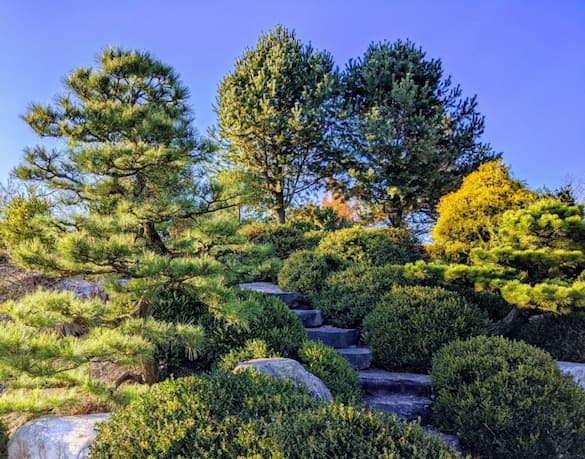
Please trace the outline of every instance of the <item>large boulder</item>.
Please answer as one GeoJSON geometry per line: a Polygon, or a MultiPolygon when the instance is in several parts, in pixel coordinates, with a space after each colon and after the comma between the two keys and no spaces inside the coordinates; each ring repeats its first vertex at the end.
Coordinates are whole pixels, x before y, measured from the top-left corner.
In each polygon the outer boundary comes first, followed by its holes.
{"type": "Polygon", "coordinates": [[[294,360],[285,358],[265,358],[261,359],[255,359],[238,364],[233,372],[238,372],[253,368],[260,372],[278,379],[290,378],[297,385],[306,387],[312,393],[317,400],[328,401],[333,399],[331,392],[319,378],[306,370],[300,363],[294,360]]]}
{"type": "Polygon", "coordinates": [[[35,419],[19,428],[11,437],[8,446],[8,459],[80,459],[86,457],[89,451],[89,447],[96,435],[95,427],[97,423],[109,419],[110,413],[97,414],[74,416],[49,416],[35,419]]]}
{"type": "Polygon", "coordinates": [[[585,364],[581,363],[558,361],[557,364],[559,368],[563,374],[570,375],[576,383],[584,389],[585,389],[585,364]]]}

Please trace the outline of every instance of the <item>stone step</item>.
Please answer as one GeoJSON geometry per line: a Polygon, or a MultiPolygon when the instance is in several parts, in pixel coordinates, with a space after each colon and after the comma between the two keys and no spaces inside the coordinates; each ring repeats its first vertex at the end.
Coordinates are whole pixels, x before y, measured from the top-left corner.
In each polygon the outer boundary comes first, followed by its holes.
{"type": "Polygon", "coordinates": [[[375,396],[380,396],[397,394],[406,395],[424,395],[430,393],[431,381],[431,377],[423,374],[392,372],[379,369],[367,369],[359,372],[359,380],[363,390],[366,395],[375,396]]]}
{"type": "Polygon", "coordinates": [[[357,370],[364,370],[370,367],[372,360],[372,355],[371,350],[367,347],[357,347],[353,347],[338,349],[336,349],[339,354],[346,358],[352,367],[357,370]]]}
{"type": "Polygon", "coordinates": [[[400,418],[410,422],[420,419],[422,425],[427,425],[430,419],[432,402],[429,398],[410,395],[388,395],[384,396],[368,396],[364,397],[365,404],[372,408],[391,414],[395,414],[400,418]]]}
{"type": "Polygon", "coordinates": [[[253,282],[251,283],[245,283],[239,284],[240,289],[245,290],[250,290],[263,293],[268,295],[277,297],[292,309],[301,308],[306,308],[310,306],[308,300],[301,294],[293,292],[284,292],[275,284],[267,282],[253,282]]]}
{"type": "Polygon", "coordinates": [[[446,434],[437,430],[431,426],[424,426],[423,429],[429,434],[437,437],[449,446],[453,446],[463,457],[464,453],[461,447],[459,438],[456,435],[446,434]]]}
{"type": "Polygon", "coordinates": [[[292,312],[295,313],[302,323],[304,327],[308,328],[312,328],[319,327],[323,324],[323,318],[320,310],[314,309],[292,309],[292,312]]]}
{"type": "Polygon", "coordinates": [[[338,348],[347,348],[357,344],[359,337],[359,331],[356,329],[351,329],[339,328],[327,325],[316,328],[307,328],[306,331],[309,339],[321,342],[331,347],[338,348]]]}

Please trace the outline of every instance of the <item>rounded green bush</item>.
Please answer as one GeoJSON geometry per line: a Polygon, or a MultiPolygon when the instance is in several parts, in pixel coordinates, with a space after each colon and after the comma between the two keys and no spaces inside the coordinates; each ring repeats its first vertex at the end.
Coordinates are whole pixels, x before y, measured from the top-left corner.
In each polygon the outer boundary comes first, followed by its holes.
{"type": "Polygon", "coordinates": [[[320,343],[306,340],[299,351],[298,359],[308,371],[319,377],[330,390],[336,401],[348,404],[358,404],[361,400],[361,387],[359,383],[357,371],[353,370],[347,360],[330,347],[320,343]]]}
{"type": "Polygon", "coordinates": [[[265,341],[261,340],[247,340],[243,347],[231,350],[231,351],[221,357],[217,363],[218,368],[227,371],[233,370],[239,363],[254,359],[280,357],[280,356],[270,351],[265,341]]]}
{"type": "Polygon", "coordinates": [[[276,256],[282,259],[286,259],[292,253],[299,250],[310,248],[310,243],[305,237],[304,233],[301,229],[290,224],[275,224],[255,222],[245,225],[240,229],[240,233],[250,242],[261,244],[271,244],[274,248],[274,252],[276,256]]]}
{"type": "Polygon", "coordinates": [[[252,370],[236,374],[221,372],[206,376],[169,380],[152,387],[149,392],[127,407],[113,414],[110,420],[99,424],[97,428],[98,434],[90,449],[89,459],[120,458],[131,459],[154,458],[160,459],[184,457],[191,458],[280,457],[273,456],[274,446],[271,441],[270,423],[277,414],[298,412],[315,406],[315,402],[309,393],[287,380],[277,380],[252,370]]]}
{"type": "Polygon", "coordinates": [[[519,329],[513,334],[514,337],[527,343],[543,349],[552,355],[555,359],[568,361],[585,363],[585,314],[574,313],[566,315],[549,315],[535,320],[531,320],[521,325],[519,329]]]}
{"type": "Polygon", "coordinates": [[[427,372],[430,368],[433,354],[450,341],[475,335],[489,333],[490,322],[485,313],[455,293],[441,288],[421,287],[403,287],[394,289],[382,298],[371,313],[367,316],[364,322],[363,336],[366,343],[371,347],[375,361],[379,367],[389,370],[421,372],[427,372]]]}
{"type": "Polygon", "coordinates": [[[424,432],[421,426],[414,423],[405,423],[376,411],[372,411],[336,404],[330,404],[295,414],[294,419],[282,422],[276,435],[284,458],[301,459],[328,458],[344,458],[367,459],[376,458],[443,459],[460,457],[458,453],[444,444],[441,440],[424,432]]]}
{"type": "Polygon", "coordinates": [[[344,328],[361,328],[365,317],[371,312],[378,301],[395,286],[408,285],[413,283],[403,275],[403,267],[395,265],[377,266],[367,266],[359,264],[352,266],[345,270],[333,273],[326,280],[314,302],[315,306],[320,309],[326,321],[332,325],[344,328]]]}
{"type": "Polygon", "coordinates": [[[314,251],[303,250],[294,253],[287,259],[278,275],[278,284],[282,290],[301,293],[311,298],[315,297],[323,286],[326,278],[332,273],[342,268],[347,263],[337,255],[328,253],[315,253],[314,251]]]}
{"type": "MultiPolygon", "coordinates": [[[[239,303],[236,307],[241,310],[254,311],[246,324],[230,323],[225,319],[209,315],[204,318],[203,323],[208,339],[208,345],[205,352],[206,356],[213,364],[218,358],[234,349],[242,348],[250,340],[264,340],[270,352],[284,357],[295,356],[301,345],[307,337],[306,333],[297,316],[278,298],[253,291],[245,290],[238,293],[232,300],[239,303]]],[[[231,305],[226,305],[226,310],[230,309],[231,305]]]]}
{"type": "Polygon", "coordinates": [[[330,233],[322,239],[316,249],[317,253],[333,253],[351,262],[365,264],[371,266],[379,266],[389,264],[402,264],[420,258],[422,250],[412,235],[406,230],[387,228],[366,229],[361,227],[351,227],[330,233]]]}
{"type": "Polygon", "coordinates": [[[469,302],[474,304],[487,313],[490,319],[494,321],[502,320],[511,310],[514,307],[510,304],[498,293],[486,291],[476,291],[472,288],[461,286],[444,286],[449,290],[456,292],[463,297],[469,302]]]}
{"type": "Polygon", "coordinates": [[[585,392],[568,377],[562,376],[551,355],[526,343],[513,341],[500,337],[479,336],[463,341],[452,342],[439,351],[433,360],[432,377],[435,400],[433,407],[433,424],[443,431],[458,435],[463,448],[480,457],[493,458],[538,458],[583,457],[585,453],[585,392]]]}

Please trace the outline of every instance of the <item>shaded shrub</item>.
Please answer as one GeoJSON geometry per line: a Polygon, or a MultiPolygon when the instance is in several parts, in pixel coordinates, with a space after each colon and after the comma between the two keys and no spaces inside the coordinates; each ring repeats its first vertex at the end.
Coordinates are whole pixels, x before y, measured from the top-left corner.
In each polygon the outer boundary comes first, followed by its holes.
{"type": "Polygon", "coordinates": [[[514,307],[506,301],[500,294],[494,292],[484,291],[476,291],[472,288],[462,286],[452,285],[450,286],[445,286],[444,288],[455,292],[464,297],[467,301],[476,305],[488,315],[491,320],[496,321],[503,319],[511,310],[514,307]]]}
{"type": "Polygon", "coordinates": [[[334,253],[351,262],[362,263],[372,266],[379,266],[389,264],[402,264],[422,257],[422,249],[418,244],[412,234],[405,230],[390,228],[367,229],[359,227],[352,227],[330,233],[322,239],[316,249],[317,253],[334,253]]]}
{"type": "Polygon", "coordinates": [[[193,291],[186,287],[161,288],[154,292],[150,301],[152,308],[152,315],[155,319],[168,322],[176,322],[188,324],[197,322],[202,315],[208,311],[207,305],[200,301],[193,291]]]}
{"type": "Polygon", "coordinates": [[[536,320],[531,320],[521,325],[513,335],[516,338],[543,349],[552,355],[555,359],[560,360],[585,363],[585,315],[574,313],[566,315],[549,315],[536,320]]]}
{"type": "Polygon", "coordinates": [[[482,336],[450,343],[438,352],[433,361],[432,374],[433,386],[436,397],[433,407],[434,424],[443,431],[454,433],[459,436],[463,448],[481,457],[502,458],[536,458],[581,457],[585,454],[585,393],[568,377],[562,376],[553,359],[545,352],[527,344],[513,341],[500,337],[486,337],[482,336]]]}
{"type": "Polygon", "coordinates": [[[395,265],[377,266],[354,265],[345,270],[331,274],[326,280],[314,302],[316,307],[320,309],[327,322],[335,326],[346,328],[361,328],[363,321],[367,314],[371,312],[378,301],[396,285],[408,285],[413,282],[404,276],[403,267],[395,265]]]}
{"type": "Polygon", "coordinates": [[[278,274],[283,264],[282,260],[274,255],[274,248],[269,244],[242,243],[244,244],[239,244],[219,245],[212,248],[210,254],[220,262],[225,267],[226,283],[233,285],[247,282],[262,281],[275,282],[278,274]]]}
{"type": "Polygon", "coordinates": [[[0,459],[4,459],[8,457],[8,451],[7,446],[9,438],[8,435],[7,431],[6,426],[1,420],[0,423],[0,459]]]}
{"type": "Polygon", "coordinates": [[[114,413],[109,421],[99,424],[97,428],[98,434],[91,448],[89,457],[93,459],[121,457],[128,459],[151,457],[159,459],[171,458],[270,457],[274,447],[269,440],[271,435],[269,423],[276,414],[297,412],[314,406],[315,402],[307,392],[289,381],[277,380],[254,371],[247,371],[235,375],[227,372],[218,372],[209,376],[183,378],[164,382],[153,387],[150,392],[125,409],[114,413]]]}
{"type": "Polygon", "coordinates": [[[371,348],[376,362],[380,367],[389,370],[401,370],[419,372],[427,372],[430,368],[433,354],[450,341],[479,334],[488,333],[490,324],[486,314],[457,294],[441,288],[421,287],[404,287],[394,289],[382,298],[371,313],[365,318],[363,333],[364,340],[371,348]]]}
{"type": "Polygon", "coordinates": [[[342,268],[346,263],[343,259],[334,254],[328,253],[317,253],[313,251],[303,250],[294,253],[286,260],[278,276],[278,281],[279,285],[283,290],[301,293],[311,298],[316,296],[322,288],[326,278],[332,273],[342,268]]]}
{"type": "Polygon", "coordinates": [[[202,323],[208,337],[208,346],[206,350],[206,356],[212,365],[221,356],[235,349],[244,347],[247,341],[256,339],[263,340],[266,344],[270,352],[285,357],[294,356],[306,338],[305,330],[295,314],[278,298],[257,292],[245,290],[237,293],[230,301],[237,304],[225,304],[225,310],[236,309],[249,311],[250,317],[245,324],[231,323],[224,318],[211,315],[204,316],[202,323]]]}
{"type": "Polygon", "coordinates": [[[234,369],[239,363],[254,359],[278,357],[280,356],[270,351],[265,341],[261,340],[247,340],[243,347],[229,351],[229,352],[221,357],[218,362],[218,368],[223,370],[230,371],[234,369]]]}
{"type": "Polygon", "coordinates": [[[336,404],[329,404],[324,406],[295,414],[295,418],[281,423],[277,432],[278,443],[281,445],[282,457],[299,459],[328,458],[384,458],[435,459],[460,457],[455,451],[447,447],[441,440],[425,433],[421,427],[415,423],[405,423],[376,411],[372,411],[336,404]]]}
{"type": "Polygon", "coordinates": [[[270,244],[273,246],[275,255],[282,259],[286,259],[293,252],[304,249],[311,248],[309,244],[305,238],[303,230],[290,224],[275,224],[255,222],[245,225],[240,229],[240,233],[250,242],[261,244],[270,244]]]}
{"type": "Polygon", "coordinates": [[[348,361],[332,348],[321,343],[306,340],[303,344],[298,356],[305,369],[320,378],[332,393],[336,401],[348,404],[355,404],[361,401],[361,388],[358,379],[357,371],[353,370],[348,361]]]}

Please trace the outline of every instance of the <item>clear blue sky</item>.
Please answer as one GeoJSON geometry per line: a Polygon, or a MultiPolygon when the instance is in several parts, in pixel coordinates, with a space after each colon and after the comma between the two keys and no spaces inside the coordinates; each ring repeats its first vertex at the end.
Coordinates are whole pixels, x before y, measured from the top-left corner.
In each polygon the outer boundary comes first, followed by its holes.
{"type": "Polygon", "coordinates": [[[48,102],[62,89],[62,78],[79,65],[90,65],[102,47],[113,45],[150,50],[155,56],[174,66],[191,89],[197,127],[203,132],[214,123],[213,104],[218,83],[246,47],[253,46],[259,34],[279,23],[295,30],[302,40],[311,42],[317,48],[330,50],[340,67],[350,58],[361,55],[371,41],[410,38],[425,49],[429,56],[442,58],[446,70],[468,95],[478,94],[480,111],[486,116],[485,140],[503,153],[515,176],[535,187],[546,185],[554,188],[570,177],[585,178],[585,0],[518,1],[382,0],[223,1],[75,0],[0,0],[0,181],[17,164],[24,147],[38,141],[20,117],[31,101],[48,102]]]}

